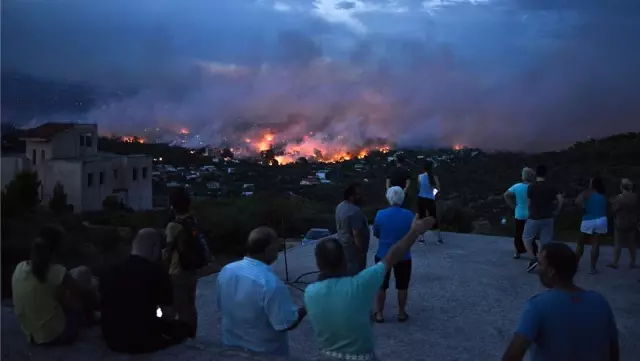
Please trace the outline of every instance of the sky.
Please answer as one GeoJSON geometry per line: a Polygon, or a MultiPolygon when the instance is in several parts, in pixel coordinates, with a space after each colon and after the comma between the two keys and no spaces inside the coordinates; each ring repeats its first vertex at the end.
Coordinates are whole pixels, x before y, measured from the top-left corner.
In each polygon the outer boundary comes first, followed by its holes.
{"type": "Polygon", "coordinates": [[[136,89],[136,93],[124,99],[106,100],[82,117],[85,122],[97,122],[104,131],[132,133],[151,126],[187,128],[215,146],[250,123],[277,128],[287,140],[312,132],[360,144],[379,137],[408,148],[460,144],[487,149],[531,151],[558,149],[576,141],[640,129],[640,3],[632,0],[294,0],[6,0],[2,2],[2,68],[38,76],[83,81],[108,89],[136,89]]]}

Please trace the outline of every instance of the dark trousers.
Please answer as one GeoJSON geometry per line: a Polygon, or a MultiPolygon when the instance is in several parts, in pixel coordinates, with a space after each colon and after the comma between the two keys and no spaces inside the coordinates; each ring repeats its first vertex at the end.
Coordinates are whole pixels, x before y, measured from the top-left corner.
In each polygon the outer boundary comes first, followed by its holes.
{"type": "Polygon", "coordinates": [[[144,333],[139,334],[134,337],[116,337],[113,340],[105,339],[108,347],[114,351],[122,353],[135,354],[140,354],[156,352],[181,343],[189,337],[191,332],[191,327],[188,323],[177,320],[172,320],[159,318],[153,328],[144,333]]]}
{"type": "Polygon", "coordinates": [[[428,212],[429,216],[433,217],[436,221],[431,229],[432,230],[439,230],[439,225],[437,221],[437,207],[436,202],[434,199],[419,197],[417,197],[417,201],[418,213],[420,218],[424,218],[428,212]]]}
{"type": "MultiPolygon", "coordinates": [[[[402,291],[407,290],[410,282],[412,266],[412,262],[410,258],[399,262],[393,266],[393,271],[397,290],[402,291]]],[[[386,273],[384,281],[380,288],[382,290],[387,290],[389,286],[391,271],[386,273]]],[[[380,257],[375,256],[374,258],[375,264],[381,261],[380,257]]]]}
{"type": "MultiPolygon", "coordinates": [[[[514,247],[517,254],[526,253],[526,248],[523,241],[523,236],[525,225],[528,220],[515,219],[514,247]]],[[[533,245],[533,250],[535,255],[538,256],[538,244],[534,240],[533,245]]]]}

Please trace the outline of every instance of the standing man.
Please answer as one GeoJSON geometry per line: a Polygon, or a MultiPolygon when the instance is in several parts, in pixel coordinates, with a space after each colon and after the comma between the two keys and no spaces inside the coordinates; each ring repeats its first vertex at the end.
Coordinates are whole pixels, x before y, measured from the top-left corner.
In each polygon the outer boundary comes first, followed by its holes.
{"type": "MultiPolygon", "coordinates": [[[[513,259],[519,259],[521,254],[526,252],[526,248],[523,241],[523,233],[528,217],[528,204],[527,191],[530,184],[535,181],[535,174],[533,169],[527,167],[522,170],[522,181],[511,186],[504,194],[505,201],[510,208],[514,209],[515,223],[514,248],[515,252],[513,259]]],[[[533,243],[534,254],[537,256],[537,243],[533,243]]]]}
{"type": "Polygon", "coordinates": [[[336,221],[337,237],[343,245],[348,267],[349,273],[353,275],[358,273],[366,268],[366,256],[368,251],[370,238],[370,230],[367,218],[360,207],[362,200],[362,196],[360,192],[360,185],[357,183],[352,183],[344,192],[344,200],[337,206],[335,214],[336,221]]]}
{"type": "Polygon", "coordinates": [[[611,307],[605,298],[598,292],[585,290],[575,285],[573,279],[577,270],[577,257],[570,247],[562,243],[552,242],[542,246],[538,273],[541,282],[548,290],[529,299],[522,314],[516,331],[502,359],[504,361],[521,361],[531,346],[531,361],[579,360],[584,361],[619,361],[619,346],[617,326],[611,307]]]}
{"type": "Polygon", "coordinates": [[[435,219],[428,216],[420,219],[417,215],[413,221],[409,232],[389,249],[380,262],[354,276],[349,276],[342,244],[333,237],[322,239],[316,247],[315,254],[317,266],[320,271],[318,282],[309,285],[305,291],[304,298],[313,330],[321,353],[329,360],[376,360],[371,317],[371,312],[369,308],[385,279],[385,275],[391,271],[395,265],[403,260],[419,236],[433,226],[435,219]]]}
{"type": "Polygon", "coordinates": [[[247,244],[247,254],[244,259],[226,265],[219,274],[217,280],[217,295],[218,307],[221,313],[221,335],[223,344],[257,352],[285,356],[289,355],[289,348],[287,332],[296,328],[306,315],[306,309],[295,305],[287,287],[269,266],[277,260],[281,243],[275,231],[266,227],[259,227],[250,233],[247,244]]]}
{"type": "Polygon", "coordinates": [[[539,165],[536,169],[536,182],[530,185],[527,189],[528,207],[529,215],[523,233],[523,239],[527,251],[531,259],[526,272],[532,272],[538,265],[538,259],[534,252],[533,243],[538,236],[541,246],[553,241],[554,233],[554,219],[560,212],[562,208],[564,199],[560,192],[546,181],[547,171],[547,167],[543,165],[539,165]]]}
{"type": "Polygon", "coordinates": [[[166,227],[167,246],[163,251],[163,259],[169,263],[169,273],[172,280],[175,311],[178,319],[189,324],[191,328],[189,336],[195,339],[197,328],[196,289],[198,278],[212,273],[215,268],[211,262],[211,255],[201,230],[196,219],[190,212],[190,195],[182,188],[178,188],[170,196],[170,203],[175,217],[166,227]]]}
{"type": "Polygon", "coordinates": [[[405,194],[405,199],[403,203],[403,208],[408,208],[410,204],[409,195],[408,191],[411,184],[411,173],[409,169],[405,166],[405,158],[404,154],[400,153],[396,155],[396,165],[391,171],[386,180],[386,189],[396,186],[402,188],[405,194]]]}

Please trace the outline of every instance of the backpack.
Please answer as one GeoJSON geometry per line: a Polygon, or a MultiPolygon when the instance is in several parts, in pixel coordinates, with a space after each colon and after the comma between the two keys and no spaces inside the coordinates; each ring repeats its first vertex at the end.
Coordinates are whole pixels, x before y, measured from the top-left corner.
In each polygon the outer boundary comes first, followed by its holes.
{"type": "Polygon", "coordinates": [[[212,257],[209,248],[207,240],[199,226],[198,222],[192,217],[185,217],[187,218],[174,219],[170,221],[179,224],[183,227],[176,236],[174,243],[173,248],[177,253],[180,264],[182,270],[187,271],[195,271],[201,269],[212,261],[212,257]]]}

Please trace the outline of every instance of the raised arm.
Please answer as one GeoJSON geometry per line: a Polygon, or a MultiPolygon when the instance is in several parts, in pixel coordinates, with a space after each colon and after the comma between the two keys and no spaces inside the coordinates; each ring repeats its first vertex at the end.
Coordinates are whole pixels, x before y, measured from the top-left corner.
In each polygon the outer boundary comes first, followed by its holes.
{"type": "Polygon", "coordinates": [[[394,244],[381,262],[384,264],[387,272],[391,270],[395,264],[402,260],[406,254],[416,241],[418,236],[422,234],[433,227],[435,219],[427,214],[427,217],[420,219],[418,215],[415,216],[410,230],[401,240],[394,244]]]}

